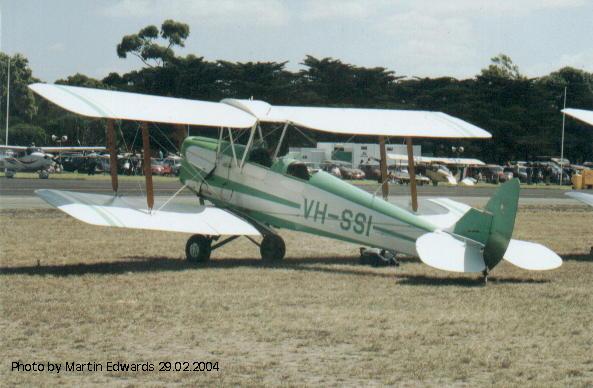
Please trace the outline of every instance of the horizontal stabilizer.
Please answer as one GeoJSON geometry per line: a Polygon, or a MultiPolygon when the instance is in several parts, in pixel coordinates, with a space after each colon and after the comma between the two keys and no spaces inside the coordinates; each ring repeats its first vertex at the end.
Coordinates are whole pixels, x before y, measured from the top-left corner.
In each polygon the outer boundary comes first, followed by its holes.
{"type": "Polygon", "coordinates": [[[562,259],[554,252],[548,248],[540,244],[512,239],[504,255],[504,259],[516,266],[528,270],[550,270],[560,267],[562,263],[562,259]]]}
{"type": "Polygon", "coordinates": [[[448,271],[469,273],[482,272],[486,267],[482,255],[482,246],[469,240],[463,240],[447,233],[440,232],[426,233],[416,240],[416,249],[420,259],[426,264],[435,268],[448,271]]]}
{"type": "Polygon", "coordinates": [[[170,204],[165,207],[166,210],[154,210],[150,212],[142,207],[142,198],[117,197],[112,195],[103,195],[42,189],[34,192],[51,205],[79,220],[93,225],[187,233],[209,235],[261,235],[255,227],[243,219],[223,209],[210,206],[170,204]]]}

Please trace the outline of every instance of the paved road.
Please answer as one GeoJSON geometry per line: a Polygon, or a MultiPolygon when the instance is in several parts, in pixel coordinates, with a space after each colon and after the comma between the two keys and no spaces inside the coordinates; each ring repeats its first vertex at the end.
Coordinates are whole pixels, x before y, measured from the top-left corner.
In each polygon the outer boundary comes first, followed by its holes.
{"type": "MultiPolygon", "coordinates": [[[[20,209],[50,208],[47,204],[34,194],[34,190],[43,188],[108,194],[112,193],[110,180],[44,179],[8,179],[1,177],[0,182],[0,209],[20,209]]],[[[494,193],[495,187],[471,187],[423,186],[419,188],[420,199],[428,197],[451,197],[458,201],[481,208],[494,193]]],[[[578,204],[578,202],[564,195],[565,190],[550,188],[531,189],[527,188],[521,191],[520,205],[541,205],[578,204]]],[[[181,185],[177,179],[155,181],[155,194],[157,202],[163,201],[180,189],[181,185]]],[[[409,187],[400,185],[391,185],[389,201],[405,207],[409,204],[409,187]]],[[[120,191],[121,195],[136,196],[143,196],[143,182],[139,180],[125,180],[120,180],[120,191]]],[[[191,202],[196,201],[192,192],[185,188],[173,202],[191,202]]],[[[370,192],[375,192],[378,186],[360,186],[370,192]]]]}
{"type": "MultiPolygon", "coordinates": [[[[50,179],[21,179],[17,178],[9,179],[0,176],[0,196],[34,196],[34,189],[49,189],[68,190],[95,193],[112,193],[110,180],[50,179]]],[[[469,197],[491,197],[495,190],[495,186],[490,187],[436,186],[418,186],[419,196],[469,197]]],[[[524,188],[521,192],[521,198],[565,198],[565,190],[553,188],[540,188],[536,189],[524,188]]],[[[181,183],[174,178],[164,180],[160,179],[154,183],[155,195],[171,195],[181,188],[181,183]]],[[[142,195],[145,183],[141,180],[133,180],[121,179],[119,183],[119,192],[123,195],[142,195]]],[[[390,194],[396,196],[404,196],[409,195],[409,187],[405,185],[390,185],[390,194]]],[[[376,192],[378,185],[363,185],[359,187],[371,192],[376,192]]],[[[193,195],[187,188],[179,195],[193,195]]]]}

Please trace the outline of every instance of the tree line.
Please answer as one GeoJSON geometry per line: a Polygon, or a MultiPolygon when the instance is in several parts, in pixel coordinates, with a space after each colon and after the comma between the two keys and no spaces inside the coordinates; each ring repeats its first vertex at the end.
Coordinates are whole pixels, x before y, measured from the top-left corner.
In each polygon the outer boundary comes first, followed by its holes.
{"type": "MultiPolygon", "coordinates": [[[[567,66],[542,77],[532,78],[525,77],[508,56],[501,54],[491,59],[491,64],[474,77],[468,79],[407,77],[382,67],[368,68],[345,63],[337,59],[308,56],[301,62],[302,70],[289,71],[285,62],[248,62],[210,61],[195,55],[176,55],[174,49],[182,46],[191,33],[187,24],[167,20],[160,27],[148,26],[133,34],[124,36],[115,51],[120,58],[137,57],[141,64],[140,68],[124,74],[111,73],[101,80],[78,73],[56,82],[62,84],[216,101],[226,98],[254,98],[278,105],[296,105],[430,110],[441,111],[466,120],[493,133],[493,139],[471,141],[421,140],[423,151],[436,155],[450,155],[451,146],[463,145],[467,156],[477,157],[488,162],[503,163],[510,160],[530,160],[538,156],[559,156],[564,90],[568,90],[567,105],[574,108],[593,109],[593,74],[567,66]]],[[[75,144],[104,144],[104,123],[99,120],[90,120],[68,113],[33,95],[25,86],[37,81],[24,56],[18,54],[11,57],[10,131],[9,138],[11,144],[47,144],[52,134],[67,135],[75,144]]],[[[565,155],[574,162],[593,160],[593,129],[570,118],[566,123],[565,155]]],[[[173,152],[176,144],[184,138],[185,130],[162,124],[153,134],[153,146],[173,152]]],[[[305,137],[293,132],[287,141],[294,146],[311,145],[309,140],[330,141],[347,141],[344,137],[310,131],[305,137]]],[[[139,147],[136,123],[123,123],[118,140],[121,150],[139,147]]],[[[0,105],[5,113],[7,55],[0,52],[0,105]]],[[[377,139],[360,137],[350,141],[373,142],[377,139]]],[[[192,134],[209,133],[208,129],[191,129],[192,134]]],[[[390,139],[395,143],[402,139],[390,139]]]]}

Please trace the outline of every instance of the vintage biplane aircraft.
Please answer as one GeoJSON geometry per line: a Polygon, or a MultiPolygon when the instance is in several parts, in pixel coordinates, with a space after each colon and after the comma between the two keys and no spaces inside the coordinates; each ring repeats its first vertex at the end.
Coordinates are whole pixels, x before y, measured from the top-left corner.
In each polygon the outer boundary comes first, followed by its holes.
{"type": "MultiPolygon", "coordinates": [[[[39,95],[69,111],[85,116],[106,119],[108,148],[115,159],[114,120],[130,120],[141,122],[145,158],[150,158],[148,122],[219,127],[218,138],[187,137],[182,144],[181,183],[198,194],[200,205],[186,206],[168,203],[155,208],[149,159],[145,159],[147,209],[138,200],[117,195],[118,181],[111,162],[114,195],[101,195],[38,189],[37,194],[46,201],[81,221],[97,225],[193,233],[186,245],[187,260],[206,261],[213,250],[240,236],[246,236],[260,247],[262,259],[270,261],[281,260],[285,254],[285,244],[275,229],[284,228],[416,256],[428,265],[448,271],[487,273],[503,259],[525,269],[540,270],[561,266],[561,258],[543,245],[512,239],[519,194],[519,182],[515,180],[503,185],[482,211],[448,199],[430,199],[432,212],[418,212],[415,179],[411,179],[412,209],[402,208],[322,171],[310,173],[302,162],[278,155],[287,131],[294,127],[339,134],[377,136],[381,145],[383,182],[386,177],[385,137],[404,137],[407,142],[410,174],[414,176],[412,137],[454,138],[490,138],[489,133],[460,119],[438,112],[370,109],[319,108],[270,105],[264,101],[226,99],[218,103],[48,84],[34,84],[29,87],[39,95]],[[260,148],[262,136],[260,123],[279,123],[282,129],[275,151],[260,148]],[[238,144],[232,129],[250,131],[246,144],[238,144]],[[230,237],[218,242],[221,235],[230,237]],[[262,236],[260,243],[253,236],[262,236]]],[[[383,195],[387,196],[388,185],[383,185],[383,195]]]]}
{"type": "Polygon", "coordinates": [[[93,147],[77,146],[72,147],[64,146],[53,147],[17,146],[7,145],[9,146],[0,146],[0,170],[4,171],[6,177],[11,178],[15,176],[17,172],[36,172],[42,180],[49,178],[49,169],[54,163],[54,155],[51,153],[74,152],[79,152],[105,150],[104,146],[93,147]]]}

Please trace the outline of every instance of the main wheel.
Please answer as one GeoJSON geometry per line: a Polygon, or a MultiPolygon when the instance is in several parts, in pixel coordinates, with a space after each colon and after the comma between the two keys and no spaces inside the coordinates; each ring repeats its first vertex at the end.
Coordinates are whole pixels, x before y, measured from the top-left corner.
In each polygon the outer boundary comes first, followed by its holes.
{"type": "Polygon", "coordinates": [[[194,235],[188,239],[186,246],[186,257],[188,261],[193,263],[204,262],[208,261],[210,258],[211,250],[211,246],[212,240],[206,236],[200,235],[194,235]]]}
{"type": "Polygon", "coordinates": [[[39,172],[39,175],[38,173],[40,179],[48,179],[49,177],[49,172],[47,170],[43,170],[39,172]]]}
{"type": "Polygon", "coordinates": [[[267,262],[280,261],[284,258],[286,250],[284,241],[281,237],[277,235],[269,234],[270,235],[265,235],[260,245],[260,251],[262,260],[267,262]]]}

